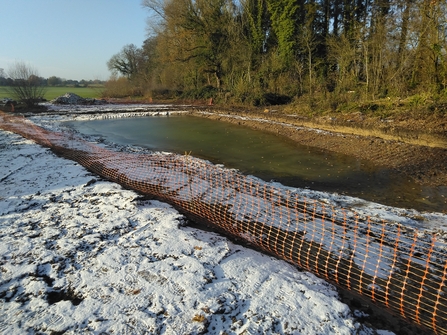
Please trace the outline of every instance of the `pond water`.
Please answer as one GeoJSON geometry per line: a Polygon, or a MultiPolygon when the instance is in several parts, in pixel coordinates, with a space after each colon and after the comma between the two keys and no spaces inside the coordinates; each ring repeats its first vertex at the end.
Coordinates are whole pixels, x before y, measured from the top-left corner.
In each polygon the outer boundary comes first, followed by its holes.
{"type": "Polygon", "coordinates": [[[233,168],[239,169],[242,173],[254,175],[267,181],[274,180],[288,186],[306,188],[323,191],[335,192],[398,207],[411,208],[423,211],[446,211],[447,187],[422,187],[388,170],[371,164],[371,162],[359,160],[346,155],[331,153],[298,144],[283,137],[237,125],[191,116],[161,116],[159,117],[149,117],[80,121],[69,121],[67,125],[86,135],[98,135],[109,141],[124,145],[135,145],[151,149],[185,154],[185,153],[233,168]]]}

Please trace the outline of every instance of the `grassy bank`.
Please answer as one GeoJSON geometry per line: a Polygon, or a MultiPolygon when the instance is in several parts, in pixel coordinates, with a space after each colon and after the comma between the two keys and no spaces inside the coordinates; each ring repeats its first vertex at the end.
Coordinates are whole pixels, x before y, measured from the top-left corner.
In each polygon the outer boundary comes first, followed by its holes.
{"type": "MultiPolygon", "coordinates": [[[[101,98],[101,95],[105,87],[100,86],[96,87],[78,87],[71,86],[67,87],[47,87],[45,92],[44,99],[51,100],[68,92],[74,93],[84,98],[101,98]]],[[[0,86],[0,98],[8,97],[12,97],[10,93],[8,93],[8,87],[0,86]]]]}

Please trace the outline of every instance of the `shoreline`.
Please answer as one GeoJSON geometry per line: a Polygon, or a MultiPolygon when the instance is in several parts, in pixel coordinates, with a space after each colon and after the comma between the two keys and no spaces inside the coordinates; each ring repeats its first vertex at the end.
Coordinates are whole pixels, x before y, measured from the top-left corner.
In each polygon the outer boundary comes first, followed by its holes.
{"type": "Polygon", "coordinates": [[[269,115],[232,113],[215,111],[190,111],[191,115],[199,116],[249,127],[253,129],[265,131],[291,139],[297,143],[333,152],[344,154],[363,160],[370,161],[375,165],[390,169],[394,172],[404,174],[422,186],[447,186],[447,149],[442,147],[411,144],[395,139],[386,139],[368,134],[364,135],[357,133],[339,132],[328,129],[331,127],[321,127],[317,124],[304,123],[300,121],[295,121],[280,115],[269,115]]]}
{"type": "Polygon", "coordinates": [[[349,115],[334,117],[307,118],[297,115],[286,114],[282,111],[269,110],[263,113],[251,110],[247,111],[240,108],[223,108],[219,106],[210,106],[171,104],[156,104],[118,103],[113,105],[83,106],[50,106],[55,109],[44,112],[24,113],[24,117],[48,115],[87,115],[116,113],[134,116],[154,115],[154,113],[181,113],[236,124],[282,136],[301,144],[331,152],[340,153],[362,160],[369,161],[375,165],[389,169],[393,172],[407,176],[421,186],[447,186],[447,140],[442,119],[428,120],[424,126],[420,120],[376,120],[372,118],[361,118],[357,112],[349,115]]]}

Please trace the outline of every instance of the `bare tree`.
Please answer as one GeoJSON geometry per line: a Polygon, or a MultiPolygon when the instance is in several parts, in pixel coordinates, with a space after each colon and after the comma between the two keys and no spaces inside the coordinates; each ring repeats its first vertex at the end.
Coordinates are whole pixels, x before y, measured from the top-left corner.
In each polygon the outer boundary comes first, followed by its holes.
{"type": "Polygon", "coordinates": [[[35,105],[41,100],[45,93],[46,89],[43,82],[39,76],[37,70],[28,65],[23,62],[17,62],[13,65],[12,65],[8,72],[8,76],[13,80],[12,85],[8,89],[13,98],[19,101],[24,102],[29,108],[35,105]]]}
{"type": "Polygon", "coordinates": [[[107,65],[110,71],[115,74],[121,74],[125,76],[130,80],[134,78],[139,71],[141,63],[143,63],[144,58],[141,49],[137,47],[133,44],[129,44],[124,46],[120,52],[112,56],[107,63],[107,65]]]}

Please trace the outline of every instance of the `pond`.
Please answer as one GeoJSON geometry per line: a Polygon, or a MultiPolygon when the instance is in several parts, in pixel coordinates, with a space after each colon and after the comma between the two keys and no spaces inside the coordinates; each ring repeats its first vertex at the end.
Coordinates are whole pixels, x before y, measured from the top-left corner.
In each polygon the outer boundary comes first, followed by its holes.
{"type": "Polygon", "coordinates": [[[159,116],[157,117],[146,117],[65,122],[68,126],[77,130],[82,134],[100,136],[109,141],[123,145],[134,145],[151,149],[191,155],[233,168],[239,169],[242,173],[254,175],[267,181],[274,180],[288,186],[306,188],[322,191],[335,192],[397,207],[412,208],[422,211],[442,211],[446,209],[447,187],[423,187],[389,170],[374,165],[370,162],[359,160],[349,156],[327,152],[314,148],[300,145],[286,138],[245,127],[198,117],[186,116],[159,116]]]}

